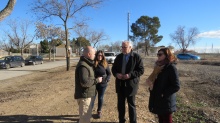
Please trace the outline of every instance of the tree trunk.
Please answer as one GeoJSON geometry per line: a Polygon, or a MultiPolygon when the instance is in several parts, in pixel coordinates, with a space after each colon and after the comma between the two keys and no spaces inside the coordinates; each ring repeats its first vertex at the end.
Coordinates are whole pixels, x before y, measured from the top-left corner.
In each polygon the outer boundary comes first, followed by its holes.
{"type": "Polygon", "coordinates": [[[49,61],[51,61],[51,48],[49,48],[49,61]]]}
{"type": "Polygon", "coordinates": [[[12,11],[16,2],[16,0],[9,0],[6,7],[2,10],[0,12],[0,21],[1,21],[6,17],[11,14],[12,11]]]}
{"type": "Polygon", "coordinates": [[[69,71],[70,67],[70,51],[69,47],[70,49],[68,38],[68,29],[66,23],[67,22],[64,22],[65,30],[66,46],[66,62],[67,66],[66,70],[69,71]]]}
{"type": "Polygon", "coordinates": [[[145,52],[145,57],[146,55],[149,56],[148,47],[146,47],[145,52]]]}
{"type": "Polygon", "coordinates": [[[21,55],[23,58],[23,52],[24,52],[22,47],[21,50],[21,55]]]}

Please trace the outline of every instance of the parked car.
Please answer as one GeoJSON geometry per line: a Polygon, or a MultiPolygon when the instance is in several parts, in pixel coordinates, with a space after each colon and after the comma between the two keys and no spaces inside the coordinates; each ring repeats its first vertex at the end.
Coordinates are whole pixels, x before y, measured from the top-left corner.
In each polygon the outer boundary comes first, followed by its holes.
{"type": "Polygon", "coordinates": [[[3,68],[8,69],[12,67],[16,67],[21,66],[21,67],[25,66],[25,62],[22,56],[5,56],[7,57],[3,57],[1,61],[0,59],[0,68],[3,68]]]}
{"type": "Polygon", "coordinates": [[[25,59],[25,63],[26,65],[30,65],[43,64],[43,57],[38,55],[32,55],[30,56],[25,59]]]}
{"type": "Polygon", "coordinates": [[[115,52],[104,52],[105,57],[107,62],[112,64],[113,62],[114,64],[114,61],[116,57],[116,56],[115,52]]]}
{"type": "Polygon", "coordinates": [[[177,58],[181,60],[200,60],[200,56],[194,55],[195,54],[185,53],[181,53],[177,55],[177,58]]]}

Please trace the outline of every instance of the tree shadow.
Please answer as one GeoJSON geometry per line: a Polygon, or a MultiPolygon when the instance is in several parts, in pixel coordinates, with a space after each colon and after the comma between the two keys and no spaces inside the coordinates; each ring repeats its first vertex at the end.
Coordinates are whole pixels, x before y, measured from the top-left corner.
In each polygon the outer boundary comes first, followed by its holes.
{"type": "MultiPolygon", "coordinates": [[[[3,115],[1,116],[0,117],[0,123],[57,123],[61,122],[66,123],[77,123],[79,119],[79,115],[66,115],[50,116],[43,116],[27,115],[3,115]]],[[[115,122],[105,122],[99,121],[101,122],[90,122],[93,123],[117,123],[115,122]]],[[[94,118],[94,115],[93,116],[94,118]]]]}
{"type": "Polygon", "coordinates": [[[65,122],[77,122],[79,120],[78,115],[66,115],[50,116],[42,116],[26,115],[4,115],[0,116],[0,123],[47,123],[62,122],[60,121],[65,122]]]}
{"type": "Polygon", "coordinates": [[[105,122],[99,121],[101,122],[90,122],[93,123],[119,123],[117,122],[105,122]]]}

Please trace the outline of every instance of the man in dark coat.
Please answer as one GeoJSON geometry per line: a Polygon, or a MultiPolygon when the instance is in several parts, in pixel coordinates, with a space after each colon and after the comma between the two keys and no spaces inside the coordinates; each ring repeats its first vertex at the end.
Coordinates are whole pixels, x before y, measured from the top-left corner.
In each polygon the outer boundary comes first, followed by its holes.
{"type": "Polygon", "coordinates": [[[129,115],[130,123],[137,123],[137,118],[135,100],[135,96],[137,93],[140,77],[144,72],[144,68],[142,58],[136,53],[132,51],[132,42],[128,41],[124,41],[123,43],[122,41],[122,53],[118,55],[117,56],[112,67],[112,72],[114,77],[116,78],[115,83],[116,90],[117,96],[117,105],[119,116],[119,123],[125,123],[125,102],[127,98],[127,100],[129,111],[129,115]]]}

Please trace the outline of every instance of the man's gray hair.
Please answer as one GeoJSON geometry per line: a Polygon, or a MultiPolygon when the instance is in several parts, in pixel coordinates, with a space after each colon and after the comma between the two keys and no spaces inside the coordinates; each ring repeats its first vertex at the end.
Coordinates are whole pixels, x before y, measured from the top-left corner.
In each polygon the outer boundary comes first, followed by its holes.
{"type": "Polygon", "coordinates": [[[131,41],[126,41],[128,40],[121,42],[123,43],[128,43],[129,45],[129,47],[130,45],[132,49],[133,47],[133,42],[131,41]]]}

